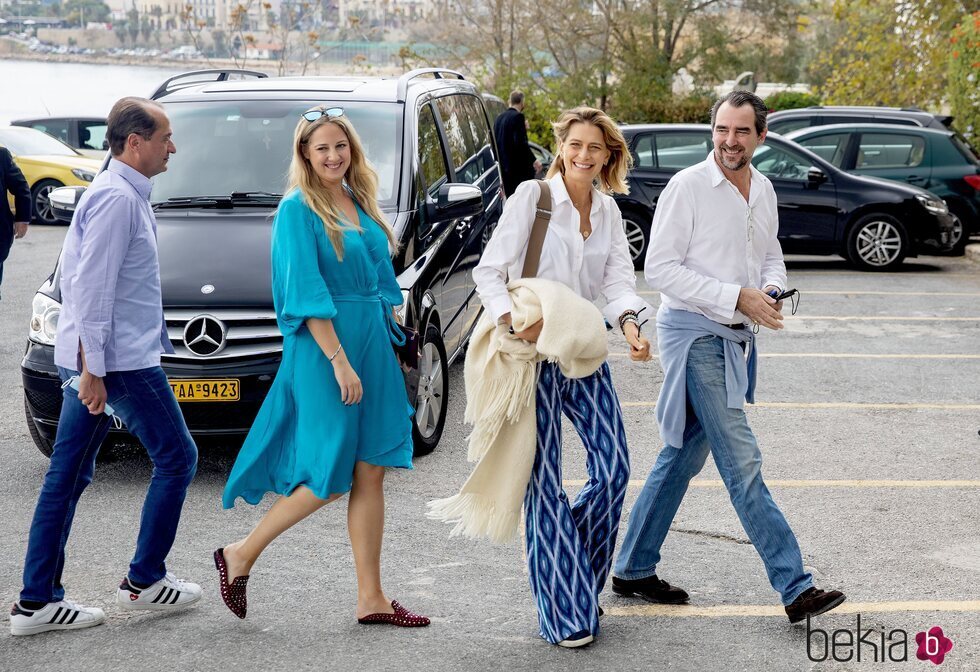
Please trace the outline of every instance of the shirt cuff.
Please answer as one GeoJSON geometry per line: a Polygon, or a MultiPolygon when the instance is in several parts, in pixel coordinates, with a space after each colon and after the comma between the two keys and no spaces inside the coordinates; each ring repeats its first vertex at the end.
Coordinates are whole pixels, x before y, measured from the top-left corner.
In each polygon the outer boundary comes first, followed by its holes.
{"type": "Polygon", "coordinates": [[[90,351],[86,348],[84,352],[84,359],[85,365],[89,373],[98,377],[105,377],[106,373],[104,351],[90,351]]]}
{"type": "Polygon", "coordinates": [[[512,311],[512,303],[509,294],[505,294],[501,296],[489,298],[483,302],[486,309],[495,323],[499,322],[502,316],[512,311]]]}
{"type": "Polygon", "coordinates": [[[638,314],[639,321],[642,322],[646,319],[650,319],[654,316],[656,312],[648,303],[638,296],[625,296],[606,304],[602,310],[603,315],[607,322],[614,327],[617,331],[621,331],[619,324],[619,318],[626,310],[632,310],[638,314]]]}
{"type": "Polygon", "coordinates": [[[720,314],[724,316],[729,320],[734,319],[735,314],[741,287],[736,284],[723,283],[722,289],[719,306],[718,306],[720,314]]]}

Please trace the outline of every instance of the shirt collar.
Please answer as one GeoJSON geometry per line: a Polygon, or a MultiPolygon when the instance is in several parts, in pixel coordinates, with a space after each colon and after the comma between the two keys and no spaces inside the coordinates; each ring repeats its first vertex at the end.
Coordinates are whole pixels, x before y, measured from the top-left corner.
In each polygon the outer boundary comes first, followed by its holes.
{"type": "Polygon", "coordinates": [[[144,175],[127,164],[114,158],[110,158],[107,170],[121,176],[133,186],[142,198],[149,200],[152,187],[152,182],[144,175]]]}
{"type": "MultiPolygon", "coordinates": [[[[553,202],[557,204],[562,201],[566,201],[574,207],[571,199],[564,182],[562,175],[559,171],[552,177],[547,180],[551,186],[552,198],[553,202]]],[[[591,212],[596,213],[601,205],[601,201],[598,196],[599,192],[594,186],[593,188],[591,212]]]]}
{"type": "MultiPolygon", "coordinates": [[[[718,164],[712,150],[709,154],[706,160],[711,180],[712,187],[716,187],[728,180],[718,164]]],[[[750,200],[754,200],[756,192],[760,191],[754,187],[761,185],[761,173],[749,162],[749,167],[751,178],[750,200]]]]}

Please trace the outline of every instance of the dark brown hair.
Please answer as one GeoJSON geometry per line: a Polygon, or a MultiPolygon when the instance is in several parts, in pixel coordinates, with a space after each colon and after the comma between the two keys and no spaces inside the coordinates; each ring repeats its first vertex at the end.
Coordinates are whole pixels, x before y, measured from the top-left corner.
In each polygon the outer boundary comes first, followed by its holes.
{"type": "Polygon", "coordinates": [[[112,156],[116,157],[123,153],[129,135],[135,133],[148,141],[157,129],[157,122],[148,107],[153,106],[162,110],[162,106],[145,98],[135,97],[125,97],[114,103],[107,120],[107,139],[112,156]]]}

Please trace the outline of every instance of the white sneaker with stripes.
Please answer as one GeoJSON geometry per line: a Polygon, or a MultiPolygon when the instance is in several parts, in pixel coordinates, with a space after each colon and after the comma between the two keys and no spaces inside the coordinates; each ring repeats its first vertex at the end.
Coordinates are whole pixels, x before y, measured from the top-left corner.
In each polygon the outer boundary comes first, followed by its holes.
{"type": "Polygon", "coordinates": [[[31,611],[21,606],[19,602],[15,602],[10,613],[10,626],[11,634],[15,636],[32,635],[53,630],[66,630],[86,628],[96,626],[105,621],[105,614],[102,609],[86,607],[79,605],[68,599],[64,599],[58,602],[49,603],[40,609],[31,611]]]}
{"type": "Polygon", "coordinates": [[[122,609],[131,610],[158,610],[162,611],[180,609],[195,603],[200,600],[203,592],[199,585],[179,579],[169,571],[164,578],[144,589],[138,589],[129,582],[128,577],[123,579],[117,592],[117,602],[122,609]]]}

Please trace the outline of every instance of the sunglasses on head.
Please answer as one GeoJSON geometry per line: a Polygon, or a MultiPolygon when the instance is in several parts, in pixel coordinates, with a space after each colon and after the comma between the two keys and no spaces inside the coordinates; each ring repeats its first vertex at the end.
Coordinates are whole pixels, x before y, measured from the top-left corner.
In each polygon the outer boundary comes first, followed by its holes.
{"type": "Polygon", "coordinates": [[[318,106],[307,111],[302,114],[302,117],[309,122],[314,122],[323,117],[334,118],[342,116],[345,110],[341,107],[336,107],[326,108],[322,106],[318,106]]]}

